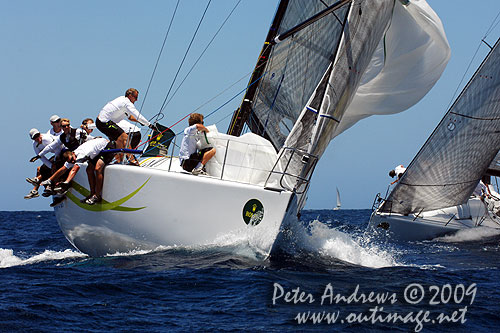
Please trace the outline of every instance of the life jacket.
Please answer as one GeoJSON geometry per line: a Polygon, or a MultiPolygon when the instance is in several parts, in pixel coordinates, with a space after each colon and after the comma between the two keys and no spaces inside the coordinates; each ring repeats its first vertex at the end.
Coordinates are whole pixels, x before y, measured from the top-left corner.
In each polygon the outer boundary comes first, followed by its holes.
{"type": "Polygon", "coordinates": [[[73,151],[80,145],[80,143],[78,139],[76,139],[76,133],[77,129],[73,128],[71,128],[69,134],[67,135],[64,133],[60,135],[60,139],[63,144],[68,150],[73,151]]]}

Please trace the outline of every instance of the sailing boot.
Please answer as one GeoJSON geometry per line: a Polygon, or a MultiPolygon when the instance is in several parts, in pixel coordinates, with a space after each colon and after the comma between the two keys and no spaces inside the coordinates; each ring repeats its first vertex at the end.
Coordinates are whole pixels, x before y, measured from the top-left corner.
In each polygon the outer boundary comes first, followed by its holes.
{"type": "Polygon", "coordinates": [[[24,195],[24,199],[30,199],[34,198],[39,197],[39,194],[37,190],[31,190],[30,193],[28,193],[25,197],[24,195]]]}
{"type": "Polygon", "coordinates": [[[38,186],[40,184],[40,180],[36,177],[32,177],[34,178],[26,178],[26,181],[31,184],[35,186],[38,186]]]}

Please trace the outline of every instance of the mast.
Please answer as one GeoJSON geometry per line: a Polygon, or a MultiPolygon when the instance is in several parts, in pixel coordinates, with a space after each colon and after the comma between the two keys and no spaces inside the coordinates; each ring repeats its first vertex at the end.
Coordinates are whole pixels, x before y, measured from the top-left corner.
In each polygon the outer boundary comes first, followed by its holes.
{"type": "MultiPolygon", "coordinates": [[[[284,16],[289,0],[281,0],[265,41],[264,46],[263,46],[257,63],[248,85],[248,88],[238,109],[234,112],[228,129],[227,134],[237,136],[241,134],[244,124],[248,121],[251,111],[251,105],[257,90],[258,85],[257,83],[264,73],[266,63],[271,52],[272,47],[270,43],[273,41],[277,34],[278,28],[284,16]]],[[[257,131],[263,128],[263,126],[258,119],[252,119],[253,123],[248,127],[257,129],[257,131]]]]}

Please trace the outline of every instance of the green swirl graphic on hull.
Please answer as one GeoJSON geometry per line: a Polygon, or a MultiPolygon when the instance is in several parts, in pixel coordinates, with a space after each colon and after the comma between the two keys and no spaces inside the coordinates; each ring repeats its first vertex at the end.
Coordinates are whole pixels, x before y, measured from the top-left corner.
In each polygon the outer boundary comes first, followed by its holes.
{"type": "MultiPolygon", "coordinates": [[[[149,177],[141,186],[131,193],[121,199],[117,200],[113,202],[109,202],[103,199],[101,203],[98,203],[94,205],[90,205],[80,202],[80,199],[78,198],[72,193],[69,190],[66,195],[71,201],[81,208],[85,209],[89,211],[106,211],[108,210],[125,211],[127,212],[140,210],[146,208],[146,206],[136,208],[126,207],[120,206],[127,201],[140,191],[147,183],[150,179],[149,177]]],[[[81,185],[73,181],[72,184],[72,188],[85,197],[87,197],[91,192],[85,188],[81,185]]]]}

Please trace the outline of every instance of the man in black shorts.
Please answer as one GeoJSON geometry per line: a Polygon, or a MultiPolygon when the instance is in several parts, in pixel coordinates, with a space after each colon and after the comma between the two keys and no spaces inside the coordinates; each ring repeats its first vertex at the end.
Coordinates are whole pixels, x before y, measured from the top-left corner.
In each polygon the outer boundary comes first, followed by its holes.
{"type": "MultiPolygon", "coordinates": [[[[140,113],[135,107],[134,104],[138,98],[138,90],[131,88],[126,91],[125,96],[121,96],[107,103],[100,112],[96,120],[96,127],[112,141],[115,141],[117,149],[124,148],[130,148],[127,144],[128,136],[118,124],[122,120],[127,118],[144,126],[147,126],[153,129],[153,125],[144,117],[140,113]]],[[[117,154],[116,158],[119,164],[123,158],[123,154],[117,154]]]]}
{"type": "Polygon", "coordinates": [[[199,133],[208,133],[209,131],[203,124],[203,115],[196,113],[192,113],[188,121],[189,126],[184,131],[184,136],[181,143],[179,155],[179,160],[180,158],[182,168],[187,171],[191,172],[195,175],[205,175],[207,174],[204,168],[206,164],[216,153],[216,149],[211,147],[197,150],[197,143],[199,133]]]}

